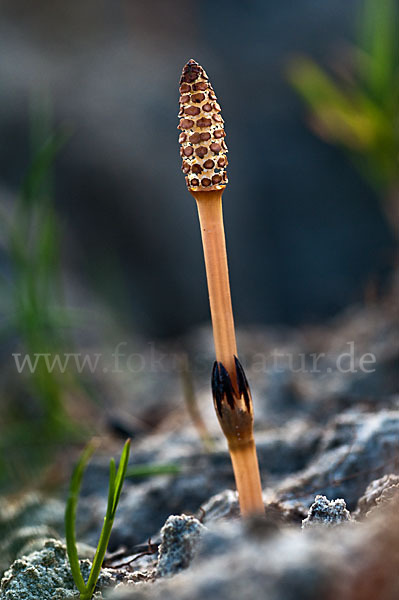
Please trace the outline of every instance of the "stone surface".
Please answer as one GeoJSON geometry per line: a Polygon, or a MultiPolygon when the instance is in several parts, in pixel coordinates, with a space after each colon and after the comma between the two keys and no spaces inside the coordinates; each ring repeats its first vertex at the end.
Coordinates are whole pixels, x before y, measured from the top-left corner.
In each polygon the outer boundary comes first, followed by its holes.
{"type": "Polygon", "coordinates": [[[196,548],[201,534],[205,528],[195,517],[184,515],[177,516],[173,515],[168,518],[161,531],[161,544],[159,550],[159,557],[156,569],[157,576],[162,577],[166,577],[174,575],[182,570],[187,568],[194,557],[196,548]]]}
{"type": "Polygon", "coordinates": [[[365,412],[354,408],[333,418],[325,427],[321,442],[315,455],[310,459],[307,467],[282,481],[276,488],[275,493],[285,501],[294,501],[309,505],[317,493],[332,497],[340,497],[344,498],[350,510],[355,509],[357,501],[370,481],[377,475],[383,475],[394,468],[399,472],[398,456],[399,452],[399,410],[381,410],[377,412],[365,412]]]}
{"type": "Polygon", "coordinates": [[[329,500],[324,496],[318,495],[309,510],[308,515],[302,522],[302,528],[304,529],[320,525],[332,527],[342,524],[351,520],[350,514],[343,499],[329,500]]]}
{"type": "Polygon", "coordinates": [[[238,495],[236,491],[230,490],[226,490],[212,497],[201,507],[202,515],[202,522],[205,524],[223,519],[232,518],[239,518],[240,513],[239,508],[238,495]]]}
{"type": "Polygon", "coordinates": [[[212,529],[205,531],[201,543],[201,548],[189,569],[170,579],[162,579],[152,586],[143,586],[127,589],[122,586],[110,596],[113,600],[162,600],[240,600],[266,597],[271,600],[318,600],[322,598],[346,600],[373,598],[381,600],[395,600],[399,585],[395,563],[399,556],[399,516],[397,505],[388,508],[384,519],[371,520],[367,526],[351,527],[324,527],[301,530],[297,527],[283,527],[272,532],[267,528],[258,527],[257,531],[238,520],[223,520],[213,524],[212,529]]]}
{"type": "Polygon", "coordinates": [[[26,553],[25,548],[29,550],[38,549],[43,546],[45,540],[49,538],[56,538],[61,536],[64,528],[64,503],[57,499],[47,498],[38,493],[29,493],[17,500],[11,501],[0,499],[0,575],[20,553],[26,553]]]}
{"type": "MultiPolygon", "coordinates": [[[[255,406],[255,430],[263,487],[266,517],[240,522],[231,463],[211,402],[207,368],[199,372],[197,402],[212,439],[212,449],[205,449],[184,407],[183,398],[175,396],[152,429],[143,430],[134,440],[130,466],[137,464],[172,463],[179,468],[178,474],[126,480],[117,513],[106,563],[112,570],[114,590],[107,592],[110,598],[165,600],[231,600],[266,596],[272,600],[361,599],[398,600],[397,581],[391,579],[399,561],[399,509],[391,509],[399,488],[399,402],[392,386],[394,358],[397,354],[390,320],[366,310],[349,315],[321,330],[285,335],[281,332],[247,331],[239,344],[250,357],[250,350],[264,356],[274,347],[280,352],[295,353],[315,349],[328,354],[320,363],[321,373],[262,373],[247,364],[255,406]],[[354,339],[360,352],[374,352],[378,360],[377,371],[369,375],[325,371],[345,349],[346,339],[354,339]],[[301,530],[303,519],[308,525],[320,523],[320,527],[308,526],[301,530]],[[200,542],[194,557],[194,547],[199,536],[200,542]],[[349,509],[356,526],[349,523],[349,509]],[[340,527],[324,526],[340,522],[340,527]]],[[[47,556],[43,548],[49,535],[62,537],[66,487],[55,500],[38,494],[0,502],[0,560],[6,570],[17,557],[1,586],[15,596],[14,586],[31,585],[30,557],[36,556],[34,570],[39,570],[47,556]]],[[[106,504],[110,454],[118,454],[113,441],[111,447],[95,455],[85,475],[77,516],[77,540],[87,545],[88,558],[98,540],[106,504]]],[[[192,348],[207,348],[204,363],[212,364],[210,331],[203,329],[203,337],[195,331],[192,348]]],[[[142,393],[154,404],[162,404],[164,390],[157,391],[153,381],[142,393]]],[[[54,594],[74,594],[65,569],[65,589],[54,594]]],[[[56,560],[53,565],[60,574],[66,563],[56,560]]]]}
{"type": "Polygon", "coordinates": [[[391,475],[386,475],[379,479],[372,481],[368,486],[363,496],[359,499],[357,509],[354,513],[353,517],[360,519],[368,516],[388,503],[395,495],[399,495],[399,475],[389,474],[391,475]]]}
{"type": "MultiPolygon", "coordinates": [[[[46,496],[41,493],[29,493],[15,500],[0,499],[0,576],[16,558],[41,549],[48,539],[62,539],[64,535],[64,519],[65,505],[63,500],[46,496]]],[[[93,509],[93,505],[89,500],[82,498],[79,503],[76,526],[78,540],[85,538],[85,542],[91,543],[78,542],[79,557],[84,558],[92,558],[101,527],[101,520],[104,514],[100,514],[100,510],[105,510],[101,502],[95,502],[99,505],[97,516],[93,509]]]]}
{"type": "MultiPolygon", "coordinates": [[[[29,555],[17,559],[4,575],[0,585],[0,600],[66,600],[79,599],[79,594],[75,586],[70,569],[66,553],[66,547],[60,542],[56,540],[47,540],[43,548],[29,555]]],[[[97,588],[100,590],[104,589],[117,581],[113,574],[106,569],[102,569],[97,588]]],[[[91,566],[89,560],[82,560],[81,567],[83,578],[87,580],[91,566]]],[[[94,599],[99,600],[103,597],[100,592],[95,594],[94,599]]]]}

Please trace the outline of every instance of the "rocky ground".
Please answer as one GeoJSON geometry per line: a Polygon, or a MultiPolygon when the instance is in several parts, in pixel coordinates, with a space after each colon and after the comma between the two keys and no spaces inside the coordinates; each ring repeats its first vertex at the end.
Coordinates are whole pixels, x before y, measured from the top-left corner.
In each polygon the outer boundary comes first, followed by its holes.
{"type": "MultiPolygon", "coordinates": [[[[126,480],[96,598],[119,599],[241,599],[312,600],[318,598],[349,600],[393,600],[399,597],[399,399],[397,388],[398,329],[394,302],[351,310],[323,328],[307,328],[300,331],[247,331],[240,334],[240,347],[255,401],[256,435],[267,516],[243,522],[240,518],[229,458],[213,413],[207,379],[195,366],[196,357],[211,358],[212,348],[208,331],[196,332],[187,341],[193,367],[198,403],[212,439],[205,446],[185,409],[174,396],[155,429],[135,436],[130,465],[159,463],[175,465],[177,473],[126,480]],[[270,359],[273,352],[279,354],[279,362],[270,359]],[[315,366],[313,354],[321,354],[315,366]]],[[[0,600],[45,600],[52,598],[78,598],[65,556],[63,517],[66,496],[62,490],[55,498],[32,492],[16,500],[4,499],[0,505],[0,569],[4,573],[0,588],[0,600]]],[[[78,535],[83,572],[89,569],[106,505],[109,454],[95,456],[86,474],[78,514],[78,535]]]]}

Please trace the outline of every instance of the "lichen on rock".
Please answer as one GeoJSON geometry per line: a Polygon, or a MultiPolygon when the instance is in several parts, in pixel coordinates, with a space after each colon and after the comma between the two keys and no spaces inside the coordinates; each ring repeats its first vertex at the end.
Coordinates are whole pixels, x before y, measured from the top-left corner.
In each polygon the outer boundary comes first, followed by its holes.
{"type": "Polygon", "coordinates": [[[196,517],[183,515],[172,515],[167,519],[161,531],[161,543],[159,551],[159,559],[156,568],[156,574],[160,577],[167,577],[175,574],[188,567],[194,556],[202,532],[205,528],[196,517]]]}
{"type": "Polygon", "coordinates": [[[340,525],[351,520],[350,512],[346,509],[346,504],[343,499],[329,500],[324,496],[320,495],[317,495],[314,502],[309,509],[308,515],[302,522],[302,528],[306,528],[321,525],[331,527],[340,525]]]}
{"type": "MultiPolygon", "coordinates": [[[[29,555],[17,559],[5,573],[0,584],[0,600],[66,600],[79,599],[79,594],[74,583],[67,557],[65,545],[56,540],[48,540],[40,551],[36,551],[29,555]]],[[[103,568],[97,585],[99,591],[93,596],[93,600],[99,600],[103,598],[101,590],[116,584],[116,580],[110,571],[103,568]]],[[[81,568],[84,579],[88,578],[91,565],[90,561],[84,559],[81,563],[81,568]]]]}

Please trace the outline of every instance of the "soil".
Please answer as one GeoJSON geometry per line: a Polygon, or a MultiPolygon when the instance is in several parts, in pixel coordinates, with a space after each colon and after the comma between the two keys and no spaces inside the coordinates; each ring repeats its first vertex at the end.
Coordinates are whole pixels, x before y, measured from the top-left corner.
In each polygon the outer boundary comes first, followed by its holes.
{"type": "MultiPolygon", "coordinates": [[[[393,600],[399,596],[397,569],[399,555],[399,398],[397,386],[398,328],[396,303],[391,300],[366,307],[354,307],[324,326],[307,327],[300,330],[254,329],[239,332],[239,345],[254,399],[256,439],[265,501],[265,518],[240,519],[230,460],[213,411],[208,374],[201,365],[212,366],[212,346],[210,330],[194,331],[184,342],[191,361],[193,390],[184,403],[180,374],[175,370],[168,371],[157,385],[154,372],[148,381],[156,424],[133,432],[131,465],[174,464],[176,473],[126,479],[96,597],[115,599],[239,599],[265,597],[272,600],[314,600],[321,598],[347,600],[393,600]],[[186,406],[194,401],[207,427],[207,435],[194,423],[186,406]],[[279,355],[279,362],[271,361],[272,353],[279,355]],[[315,366],[313,354],[320,355],[315,366]]],[[[0,600],[76,597],[65,554],[63,517],[66,489],[62,488],[54,495],[30,492],[17,499],[3,499],[0,505],[0,568],[4,573],[0,589],[0,600]]],[[[103,453],[95,456],[86,473],[78,513],[79,550],[84,568],[88,570],[103,519],[107,495],[109,452],[122,445],[115,439],[103,453]]],[[[130,406],[123,406],[123,397],[114,414],[119,430],[130,431],[131,421],[122,417],[130,411],[139,422],[148,414],[141,401],[146,395],[145,382],[130,406]]]]}

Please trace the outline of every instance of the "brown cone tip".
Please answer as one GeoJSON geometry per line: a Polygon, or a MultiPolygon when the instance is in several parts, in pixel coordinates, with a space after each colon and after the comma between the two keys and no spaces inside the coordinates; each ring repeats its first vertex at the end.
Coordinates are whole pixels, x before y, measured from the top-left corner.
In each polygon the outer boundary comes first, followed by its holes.
{"type": "Polygon", "coordinates": [[[227,182],[226,168],[228,163],[226,155],[227,147],[224,140],[225,135],[224,123],[216,96],[205,71],[197,62],[191,59],[183,68],[180,84],[179,114],[180,120],[178,127],[181,131],[179,141],[181,146],[182,168],[188,188],[192,191],[220,190],[224,188],[227,182]]]}

